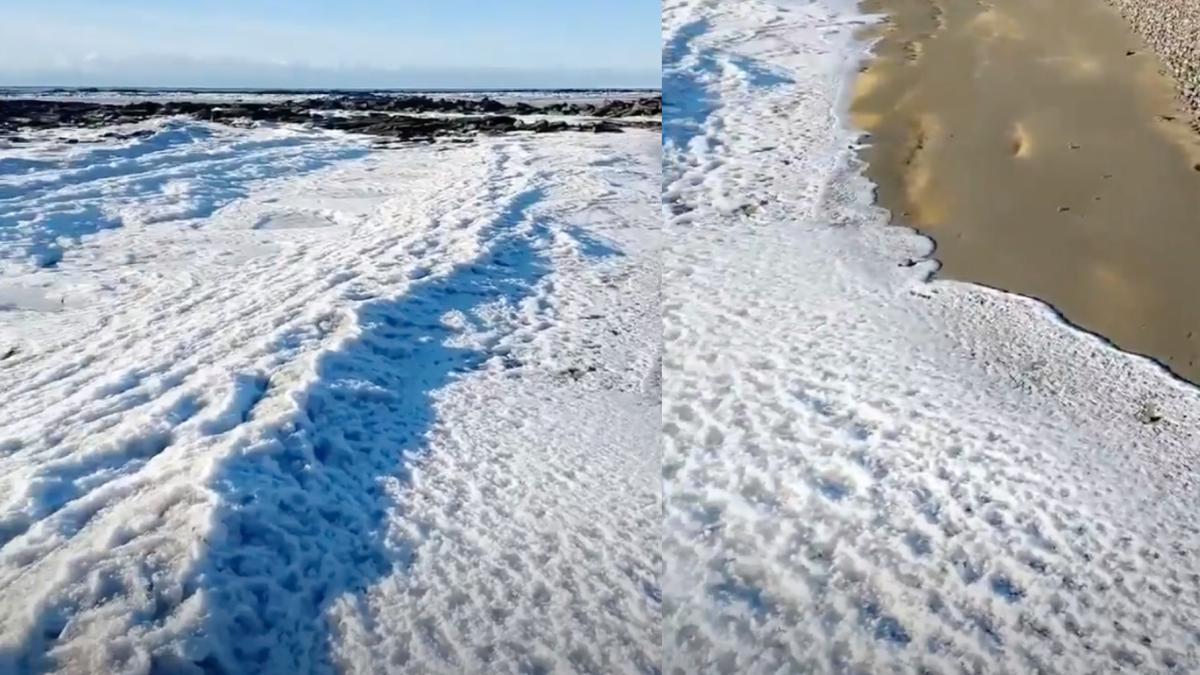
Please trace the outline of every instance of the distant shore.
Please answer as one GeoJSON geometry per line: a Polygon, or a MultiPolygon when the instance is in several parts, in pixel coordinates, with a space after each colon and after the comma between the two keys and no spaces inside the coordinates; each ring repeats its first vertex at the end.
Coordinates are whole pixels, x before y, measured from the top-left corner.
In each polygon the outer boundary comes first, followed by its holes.
{"type": "Polygon", "coordinates": [[[0,98],[0,139],[9,143],[23,143],[25,134],[41,130],[74,127],[96,128],[137,123],[154,118],[186,116],[205,121],[235,125],[262,122],[298,124],[407,141],[425,141],[524,131],[538,133],[576,131],[620,133],[626,127],[656,128],[661,126],[661,97],[639,95],[616,98],[606,96],[592,100],[515,97],[502,101],[486,96],[460,97],[362,92],[352,94],[324,93],[302,97],[248,93],[246,98],[203,95],[190,97],[183,93],[160,100],[111,100],[113,92],[73,90],[76,94],[67,98],[52,95],[0,98]]]}
{"type": "Polygon", "coordinates": [[[466,99],[490,98],[504,102],[553,100],[576,101],[580,102],[658,96],[661,90],[648,88],[536,88],[532,89],[488,88],[280,88],[164,87],[147,86],[141,87],[5,86],[0,84],[0,99],[13,98],[33,98],[71,100],[81,98],[95,101],[104,100],[127,102],[154,100],[217,98],[236,100],[252,100],[278,98],[412,96],[466,99]]]}

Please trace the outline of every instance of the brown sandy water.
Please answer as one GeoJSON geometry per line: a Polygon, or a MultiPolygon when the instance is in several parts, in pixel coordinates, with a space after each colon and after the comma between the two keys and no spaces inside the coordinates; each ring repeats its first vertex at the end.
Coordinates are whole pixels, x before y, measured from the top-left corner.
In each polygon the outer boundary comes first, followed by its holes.
{"type": "Polygon", "coordinates": [[[864,0],[863,9],[890,17],[877,31],[876,55],[857,78],[852,113],[855,123],[871,135],[863,152],[880,204],[892,212],[894,223],[913,226],[934,238],[941,276],[976,282],[1036,297],[1054,305],[1069,321],[1108,338],[1123,349],[1152,356],[1183,377],[1200,384],[1200,143],[1175,95],[1173,83],[1115,10],[1101,0],[864,0]]]}

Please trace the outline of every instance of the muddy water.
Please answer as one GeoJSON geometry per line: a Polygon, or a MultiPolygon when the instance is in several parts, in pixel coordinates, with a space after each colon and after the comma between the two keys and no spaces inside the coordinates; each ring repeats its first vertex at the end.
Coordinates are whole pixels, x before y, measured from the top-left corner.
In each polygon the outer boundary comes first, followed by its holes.
{"type": "Polygon", "coordinates": [[[977,282],[1043,299],[1058,308],[1070,321],[1105,336],[1124,349],[1152,356],[1192,382],[1200,382],[1200,142],[1175,98],[1173,83],[1159,71],[1161,66],[1104,0],[865,0],[864,9],[890,17],[877,31],[876,56],[859,76],[852,111],[855,122],[871,135],[863,153],[881,205],[891,210],[895,222],[916,227],[936,240],[941,276],[977,282]]]}

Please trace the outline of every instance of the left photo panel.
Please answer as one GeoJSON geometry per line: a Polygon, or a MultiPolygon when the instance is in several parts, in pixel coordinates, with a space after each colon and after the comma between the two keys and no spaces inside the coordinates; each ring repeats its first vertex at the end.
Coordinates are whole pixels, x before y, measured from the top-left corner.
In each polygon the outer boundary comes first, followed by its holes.
{"type": "Polygon", "coordinates": [[[212,674],[283,673],[662,673],[660,180],[661,176],[660,5],[643,0],[288,3],[258,0],[181,4],[50,0],[0,8],[0,675],[47,673],[212,674]]]}

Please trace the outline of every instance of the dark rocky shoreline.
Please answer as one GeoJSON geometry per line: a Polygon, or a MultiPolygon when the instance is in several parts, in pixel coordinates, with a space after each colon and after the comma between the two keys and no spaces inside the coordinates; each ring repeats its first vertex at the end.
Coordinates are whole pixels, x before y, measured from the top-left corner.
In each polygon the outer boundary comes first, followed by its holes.
{"type": "Polygon", "coordinates": [[[504,103],[490,98],[456,99],[419,96],[360,95],[296,99],[273,102],[146,101],[125,104],[41,99],[0,99],[0,136],[11,142],[22,142],[21,133],[52,128],[96,128],[138,122],[157,117],[186,116],[201,120],[233,125],[261,122],[298,124],[407,141],[431,141],[437,138],[509,133],[523,131],[538,133],[573,131],[616,133],[628,127],[659,128],[662,121],[643,118],[661,116],[661,96],[590,103],[556,101],[537,105],[525,102],[504,103]],[[546,115],[565,118],[530,121],[518,119],[517,115],[546,115]]]}

